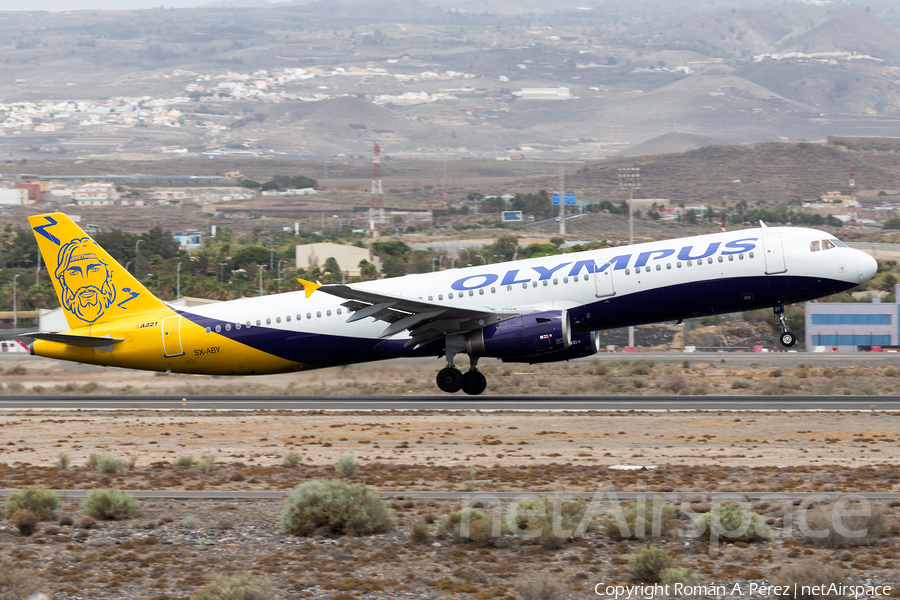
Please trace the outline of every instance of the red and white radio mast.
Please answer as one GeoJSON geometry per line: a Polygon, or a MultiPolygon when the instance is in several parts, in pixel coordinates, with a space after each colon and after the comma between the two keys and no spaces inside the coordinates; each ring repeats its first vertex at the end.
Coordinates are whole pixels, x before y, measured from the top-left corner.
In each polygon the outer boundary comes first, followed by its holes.
{"type": "Polygon", "coordinates": [[[374,145],[373,170],[369,215],[369,228],[375,230],[375,223],[384,223],[385,221],[383,188],[382,184],[380,162],[380,145],[376,142],[374,145]]]}

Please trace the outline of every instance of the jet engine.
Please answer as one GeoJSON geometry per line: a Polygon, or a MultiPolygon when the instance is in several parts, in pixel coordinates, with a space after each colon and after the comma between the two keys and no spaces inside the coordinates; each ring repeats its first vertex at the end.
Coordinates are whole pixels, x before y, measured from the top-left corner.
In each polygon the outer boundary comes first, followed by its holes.
{"type": "Polygon", "coordinates": [[[560,310],[528,314],[507,319],[466,334],[466,352],[472,357],[492,357],[504,359],[531,356],[541,356],[566,350],[572,343],[570,318],[567,310],[560,310]]]}
{"type": "Polygon", "coordinates": [[[502,358],[503,362],[517,362],[533,364],[538,363],[545,363],[563,361],[590,356],[600,351],[600,335],[598,331],[583,333],[573,334],[571,344],[568,348],[553,353],[520,357],[502,358]]]}

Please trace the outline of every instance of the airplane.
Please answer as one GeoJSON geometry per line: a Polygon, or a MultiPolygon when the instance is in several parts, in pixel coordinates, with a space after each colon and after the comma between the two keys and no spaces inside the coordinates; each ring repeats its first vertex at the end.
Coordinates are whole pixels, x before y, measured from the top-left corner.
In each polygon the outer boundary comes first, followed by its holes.
{"type": "Polygon", "coordinates": [[[186,309],[173,307],[153,295],[65,214],[52,213],[28,217],[70,329],[62,332],[30,334],[32,355],[99,365],[168,372],[225,375],[251,375],[291,372],[403,357],[432,356],[446,359],[435,380],[440,391],[476,395],[485,391],[488,382],[476,366],[481,357],[534,364],[570,360],[599,352],[599,330],[772,307],[781,331],[780,343],[787,348],[795,344],[784,314],[784,306],[841,292],[873,278],[878,265],[870,255],[848,247],[829,233],[806,228],[766,227],[726,232],[348,284],[322,284],[302,280],[302,291],[246,298],[186,309]],[[468,354],[471,366],[463,373],[454,364],[455,356],[468,354]]]}

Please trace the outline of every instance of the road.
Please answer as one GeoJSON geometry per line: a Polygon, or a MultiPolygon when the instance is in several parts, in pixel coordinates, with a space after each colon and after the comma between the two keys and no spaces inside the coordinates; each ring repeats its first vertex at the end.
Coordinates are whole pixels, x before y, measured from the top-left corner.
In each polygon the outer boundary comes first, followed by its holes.
{"type": "Polygon", "coordinates": [[[255,397],[233,396],[8,396],[0,397],[0,410],[225,410],[251,410],[266,411],[289,410],[362,411],[419,410],[558,411],[679,411],[712,410],[767,411],[783,410],[860,411],[900,411],[900,396],[791,396],[783,397],[761,396],[504,396],[483,396],[475,398],[459,394],[435,396],[371,396],[361,397],[311,396],[263,396],[255,397]]]}

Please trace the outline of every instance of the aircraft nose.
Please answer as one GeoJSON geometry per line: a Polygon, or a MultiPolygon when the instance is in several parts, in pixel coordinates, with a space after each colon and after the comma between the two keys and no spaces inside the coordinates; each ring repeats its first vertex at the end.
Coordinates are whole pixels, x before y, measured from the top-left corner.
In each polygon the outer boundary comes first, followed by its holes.
{"type": "Polygon", "coordinates": [[[871,256],[861,251],[858,256],[858,266],[859,282],[863,283],[873,278],[876,274],[878,265],[876,260],[871,256]]]}

